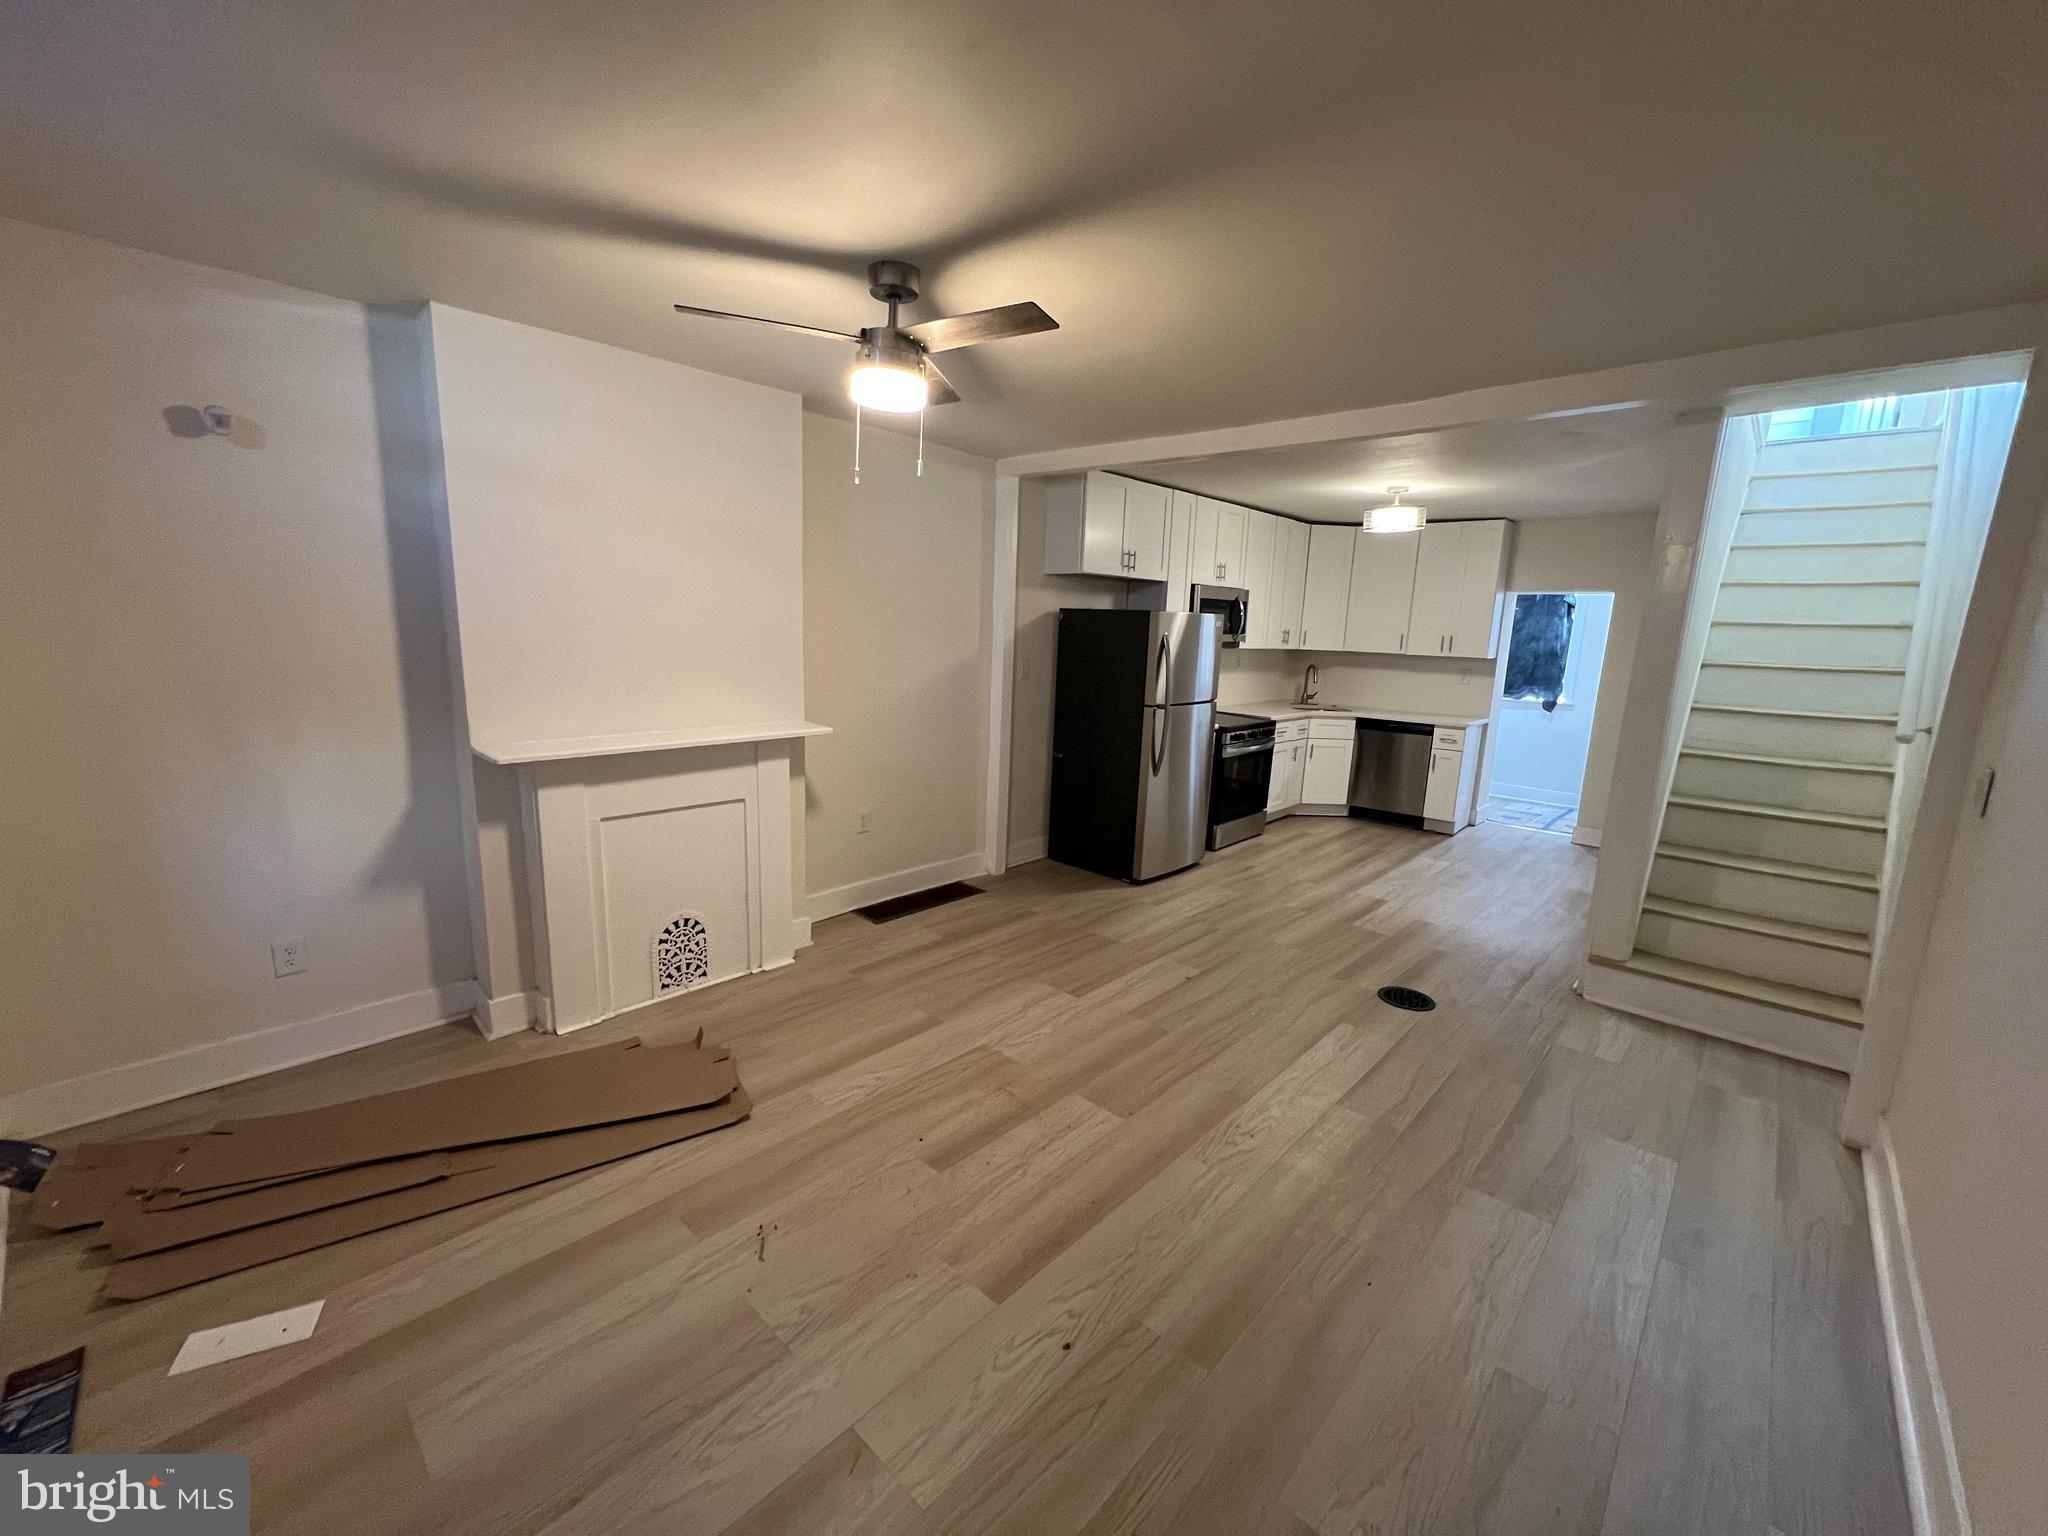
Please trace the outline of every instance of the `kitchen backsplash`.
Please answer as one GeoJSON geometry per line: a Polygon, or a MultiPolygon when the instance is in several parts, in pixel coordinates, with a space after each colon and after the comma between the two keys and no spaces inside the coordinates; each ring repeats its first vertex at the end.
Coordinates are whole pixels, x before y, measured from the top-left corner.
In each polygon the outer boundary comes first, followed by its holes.
{"type": "Polygon", "coordinates": [[[1299,652],[1240,648],[1223,651],[1217,694],[1223,707],[1298,698],[1306,666],[1313,662],[1319,669],[1318,698],[1327,703],[1366,705],[1429,714],[1483,716],[1491,714],[1498,666],[1494,661],[1371,656],[1343,653],[1299,652]]]}

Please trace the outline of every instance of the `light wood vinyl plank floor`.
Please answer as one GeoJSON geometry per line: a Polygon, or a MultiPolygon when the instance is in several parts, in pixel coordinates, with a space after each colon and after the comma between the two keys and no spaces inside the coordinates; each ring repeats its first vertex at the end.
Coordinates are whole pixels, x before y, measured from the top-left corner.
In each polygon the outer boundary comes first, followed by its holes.
{"type": "Polygon", "coordinates": [[[1677,1533],[1888,1536],[1908,1529],[1859,1173],[1832,1133],[1845,1084],[1828,1074],[1593,1007],[1572,993],[1593,856],[1566,840],[1490,823],[1451,838],[1346,820],[1297,818],[1178,877],[1135,889],[1043,862],[992,882],[986,895],[881,926],[834,919],[793,967],[693,994],[565,1041],[530,1035],[491,1044],[452,1026],[121,1118],[92,1135],[151,1134],[343,1098],[625,1035],[706,1035],[734,1049],[758,1107],[742,1127],[138,1304],[99,1302],[97,1249],[14,1222],[0,1345],[12,1365],[88,1345],[81,1450],[240,1450],[253,1454],[256,1527],[270,1531],[897,1533],[1677,1533]],[[164,1372],[187,1332],[321,1297],[328,1304],[310,1341],[173,1379],[164,1372]],[[1373,997],[1393,981],[1432,991],[1438,1010],[1408,1015],[1373,997]]]}

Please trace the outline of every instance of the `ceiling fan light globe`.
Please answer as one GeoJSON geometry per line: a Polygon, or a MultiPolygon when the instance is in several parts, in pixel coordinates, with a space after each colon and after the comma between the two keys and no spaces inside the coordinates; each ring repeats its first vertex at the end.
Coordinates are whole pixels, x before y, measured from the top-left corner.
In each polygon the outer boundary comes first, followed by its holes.
{"type": "Polygon", "coordinates": [[[864,363],[853,368],[849,381],[849,393],[852,400],[862,408],[889,413],[912,413],[924,409],[928,400],[928,383],[921,371],[902,366],[879,363],[864,363]]]}

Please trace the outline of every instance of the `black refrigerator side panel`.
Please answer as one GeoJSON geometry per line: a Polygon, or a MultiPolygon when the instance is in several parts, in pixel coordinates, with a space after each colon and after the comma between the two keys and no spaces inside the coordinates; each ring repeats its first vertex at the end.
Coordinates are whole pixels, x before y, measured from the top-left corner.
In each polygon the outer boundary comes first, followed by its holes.
{"type": "Polygon", "coordinates": [[[1145,614],[1121,610],[1063,610],[1058,626],[1047,854],[1054,860],[1117,878],[1130,879],[1135,867],[1139,758],[1144,739],[1145,614]]]}

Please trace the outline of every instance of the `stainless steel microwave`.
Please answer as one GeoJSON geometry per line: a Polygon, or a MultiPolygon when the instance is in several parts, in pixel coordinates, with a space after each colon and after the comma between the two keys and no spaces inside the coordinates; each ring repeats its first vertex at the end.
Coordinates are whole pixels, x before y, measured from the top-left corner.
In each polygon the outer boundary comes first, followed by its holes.
{"type": "Polygon", "coordinates": [[[1247,589],[1210,584],[1194,584],[1191,589],[1189,612],[1213,615],[1218,619],[1218,643],[1227,647],[1241,646],[1247,640],[1249,597],[1247,589]]]}

